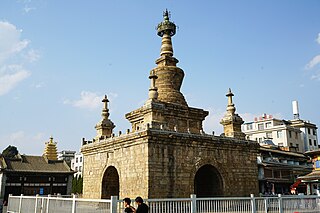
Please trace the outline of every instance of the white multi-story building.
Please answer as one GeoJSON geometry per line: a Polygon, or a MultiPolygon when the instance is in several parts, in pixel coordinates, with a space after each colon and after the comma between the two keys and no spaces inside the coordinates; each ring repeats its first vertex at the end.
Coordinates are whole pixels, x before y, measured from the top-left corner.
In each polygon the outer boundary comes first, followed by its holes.
{"type": "Polygon", "coordinates": [[[260,143],[266,140],[271,140],[274,144],[292,151],[304,152],[309,151],[316,150],[320,147],[318,146],[317,131],[317,126],[309,121],[300,120],[297,100],[292,102],[293,108],[294,120],[282,120],[274,118],[270,115],[265,114],[258,118],[255,118],[254,121],[245,123],[242,126],[242,130],[246,135],[247,139],[254,140],[260,143]]]}
{"type": "Polygon", "coordinates": [[[299,152],[303,152],[305,151],[304,147],[304,143],[301,136],[301,129],[297,128],[290,125],[290,122],[274,118],[270,115],[265,114],[259,118],[255,118],[253,122],[248,122],[242,125],[242,131],[247,135],[247,139],[254,140],[260,143],[266,140],[272,140],[275,145],[282,147],[287,147],[291,150],[295,150],[299,152]]]}
{"type": "Polygon", "coordinates": [[[76,152],[77,151],[64,150],[59,152],[58,151],[57,156],[58,160],[64,160],[70,167],[71,163],[72,158],[73,159],[76,152]]]}
{"type": "Polygon", "coordinates": [[[75,157],[71,160],[71,168],[74,172],[75,170],[74,177],[77,177],[82,176],[83,168],[83,160],[84,162],[83,154],[81,153],[77,153],[73,156],[75,157]]]}

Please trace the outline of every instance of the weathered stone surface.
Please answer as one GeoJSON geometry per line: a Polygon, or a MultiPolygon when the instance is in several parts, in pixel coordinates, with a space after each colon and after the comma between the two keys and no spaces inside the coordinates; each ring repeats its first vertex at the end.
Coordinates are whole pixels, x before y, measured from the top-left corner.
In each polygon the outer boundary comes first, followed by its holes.
{"type": "Polygon", "coordinates": [[[252,142],[235,140],[228,138],[218,137],[210,135],[201,135],[181,133],[170,131],[149,129],[143,131],[108,139],[104,141],[89,144],[82,147],[82,151],[85,160],[84,169],[84,197],[93,198],[100,198],[103,175],[107,167],[114,166],[117,170],[119,174],[120,188],[120,197],[134,197],[139,195],[145,197],[151,198],[170,197],[189,197],[194,191],[194,183],[195,175],[199,168],[205,165],[209,164],[215,167],[219,172],[223,181],[223,195],[228,196],[249,196],[250,193],[258,194],[258,173],[256,161],[257,151],[257,144],[252,142]]]}

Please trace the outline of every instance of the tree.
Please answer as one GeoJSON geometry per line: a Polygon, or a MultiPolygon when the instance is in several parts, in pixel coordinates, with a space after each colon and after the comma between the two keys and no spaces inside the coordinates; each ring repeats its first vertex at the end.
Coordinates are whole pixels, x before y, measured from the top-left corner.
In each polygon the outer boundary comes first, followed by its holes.
{"type": "Polygon", "coordinates": [[[83,184],[83,180],[82,176],[75,176],[77,177],[73,177],[72,182],[72,193],[77,194],[82,194],[83,184]]]}
{"type": "Polygon", "coordinates": [[[17,147],[9,145],[6,149],[3,150],[2,155],[5,157],[9,158],[13,158],[19,153],[17,147]]]}

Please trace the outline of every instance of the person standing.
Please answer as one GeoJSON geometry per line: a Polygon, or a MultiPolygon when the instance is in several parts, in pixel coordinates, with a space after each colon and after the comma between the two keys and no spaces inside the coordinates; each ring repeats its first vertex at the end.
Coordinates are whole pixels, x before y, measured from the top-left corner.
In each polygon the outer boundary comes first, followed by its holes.
{"type": "Polygon", "coordinates": [[[138,206],[135,212],[136,213],[148,213],[149,211],[149,207],[144,203],[142,198],[141,197],[137,197],[135,200],[135,202],[136,202],[138,206]]]}
{"type": "Polygon", "coordinates": [[[130,205],[131,203],[131,199],[129,198],[125,198],[123,199],[124,203],[124,209],[125,207],[124,212],[127,213],[135,213],[136,211],[134,207],[130,205]]]}

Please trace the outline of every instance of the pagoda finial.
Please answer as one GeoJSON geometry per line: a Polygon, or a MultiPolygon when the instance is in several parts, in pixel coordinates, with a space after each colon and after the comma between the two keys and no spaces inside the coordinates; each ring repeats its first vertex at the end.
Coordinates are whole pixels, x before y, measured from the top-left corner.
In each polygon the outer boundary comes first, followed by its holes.
{"type": "Polygon", "coordinates": [[[231,90],[231,88],[229,88],[228,93],[226,95],[228,98],[228,108],[230,106],[234,106],[232,99],[232,98],[234,95],[231,90]]]}
{"type": "Polygon", "coordinates": [[[103,119],[108,119],[109,115],[108,102],[110,101],[107,99],[107,95],[105,95],[103,100],[102,101],[104,104],[104,106],[102,110],[102,114],[101,114],[103,119]]]}
{"type": "Polygon", "coordinates": [[[172,22],[169,19],[170,14],[167,9],[166,10],[163,14],[164,20],[160,23],[158,24],[157,31],[158,31],[157,33],[161,38],[162,36],[162,42],[161,51],[160,55],[162,56],[164,55],[173,56],[173,50],[172,46],[171,37],[175,35],[176,31],[176,25],[172,22]]]}
{"type": "Polygon", "coordinates": [[[166,8],[166,12],[165,10],[163,13],[164,20],[168,20],[169,22],[170,14],[166,8]]]}

